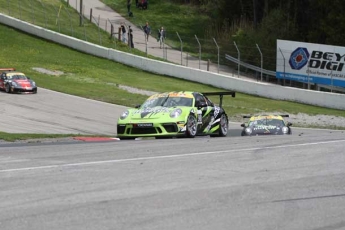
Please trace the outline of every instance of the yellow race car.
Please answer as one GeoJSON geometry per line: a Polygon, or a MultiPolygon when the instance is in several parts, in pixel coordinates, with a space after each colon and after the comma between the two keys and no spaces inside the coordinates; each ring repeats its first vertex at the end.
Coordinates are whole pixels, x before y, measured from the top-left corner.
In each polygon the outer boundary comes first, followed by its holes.
{"type": "Polygon", "coordinates": [[[266,135],[287,135],[292,134],[291,128],[292,124],[293,123],[287,122],[283,119],[286,117],[289,117],[289,115],[259,115],[255,116],[243,116],[243,118],[249,118],[249,121],[240,125],[244,128],[243,129],[241,133],[241,136],[245,136],[266,135]]]}

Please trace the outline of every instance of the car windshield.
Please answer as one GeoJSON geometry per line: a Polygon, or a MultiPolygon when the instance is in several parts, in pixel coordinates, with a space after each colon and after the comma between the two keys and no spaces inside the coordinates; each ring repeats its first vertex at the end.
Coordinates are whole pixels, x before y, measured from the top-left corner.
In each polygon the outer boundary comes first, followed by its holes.
{"type": "Polygon", "coordinates": [[[191,107],[193,103],[193,99],[192,98],[184,97],[172,97],[167,95],[163,96],[162,95],[155,97],[151,97],[145,101],[141,108],[152,108],[157,106],[170,107],[183,106],[187,106],[191,107]]]}
{"type": "Polygon", "coordinates": [[[252,121],[249,122],[249,126],[258,126],[262,125],[267,126],[275,126],[280,127],[285,126],[284,121],[279,119],[272,119],[262,118],[264,119],[260,119],[252,121]]]}
{"type": "Polygon", "coordinates": [[[9,78],[7,79],[18,80],[27,80],[27,77],[24,75],[11,75],[7,77],[9,78]]]}

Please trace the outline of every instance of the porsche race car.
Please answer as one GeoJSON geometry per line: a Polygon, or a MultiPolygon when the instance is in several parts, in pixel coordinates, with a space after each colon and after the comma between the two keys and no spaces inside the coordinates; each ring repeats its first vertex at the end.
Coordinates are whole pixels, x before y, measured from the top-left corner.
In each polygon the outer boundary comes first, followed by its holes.
{"type": "Polygon", "coordinates": [[[154,137],[158,138],[169,137],[188,137],[193,138],[198,135],[207,135],[223,137],[227,135],[228,131],[228,117],[222,106],[223,95],[230,95],[235,98],[235,92],[219,92],[203,93],[187,91],[181,91],[179,92],[170,92],[160,93],[150,96],[143,104],[125,111],[119,118],[117,124],[117,137],[121,139],[133,139],[139,137],[154,137]],[[207,96],[219,95],[220,101],[218,106],[213,103],[207,96]]]}
{"type": "Polygon", "coordinates": [[[14,68],[10,68],[6,69],[0,69],[2,72],[0,76],[0,90],[3,90],[8,93],[16,93],[14,92],[21,93],[37,93],[37,88],[36,83],[24,74],[24,73],[16,71],[15,70],[14,68]]]}
{"type": "Polygon", "coordinates": [[[241,136],[245,136],[266,135],[281,135],[292,134],[291,128],[292,124],[293,123],[287,122],[282,118],[287,117],[289,117],[289,115],[258,115],[256,116],[243,116],[243,118],[249,118],[249,122],[241,124],[241,127],[243,127],[243,129],[241,133],[241,136]]]}

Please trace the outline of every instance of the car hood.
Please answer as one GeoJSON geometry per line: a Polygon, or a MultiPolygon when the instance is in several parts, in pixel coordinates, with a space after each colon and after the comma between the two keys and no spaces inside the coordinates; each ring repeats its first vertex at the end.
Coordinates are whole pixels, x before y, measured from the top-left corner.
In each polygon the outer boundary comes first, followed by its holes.
{"type": "Polygon", "coordinates": [[[151,108],[139,109],[131,110],[129,116],[129,118],[133,120],[138,119],[156,119],[161,118],[167,116],[169,117],[170,112],[177,108],[171,108],[159,106],[156,107],[151,108]]]}
{"type": "Polygon", "coordinates": [[[31,81],[27,80],[12,80],[12,82],[14,82],[18,84],[19,86],[24,87],[31,87],[32,84],[31,81]]]}
{"type": "Polygon", "coordinates": [[[184,117],[184,115],[186,111],[190,111],[190,107],[167,107],[157,106],[157,107],[141,109],[129,109],[129,114],[127,118],[124,120],[127,122],[140,121],[144,121],[158,119],[171,119],[170,114],[171,112],[177,109],[181,109],[182,111],[181,115],[178,117],[184,117]]]}

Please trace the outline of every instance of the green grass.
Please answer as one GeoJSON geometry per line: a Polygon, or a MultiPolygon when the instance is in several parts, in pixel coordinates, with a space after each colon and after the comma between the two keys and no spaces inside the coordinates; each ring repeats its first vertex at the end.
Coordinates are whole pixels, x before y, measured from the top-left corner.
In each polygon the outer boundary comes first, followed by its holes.
{"type": "MultiPolygon", "coordinates": [[[[19,19],[54,31],[86,41],[107,47],[127,52],[146,57],[146,53],[135,49],[131,49],[125,44],[110,36],[110,34],[105,31],[105,28],[99,29],[94,23],[90,22],[90,19],[83,17],[83,22],[80,26],[80,17],[77,11],[72,6],[68,6],[66,1],[60,0],[19,0],[0,0],[0,13],[2,13],[19,19]]],[[[98,17],[91,20],[94,22],[98,21],[98,17]]],[[[107,22],[107,28],[110,28],[110,23],[107,22]]],[[[149,55],[149,58],[160,59],[149,55]]]]}
{"type": "Polygon", "coordinates": [[[31,139],[48,138],[61,138],[65,137],[78,136],[74,134],[11,134],[3,132],[0,132],[0,140],[8,141],[9,142],[13,142],[17,140],[26,140],[31,139]]]}
{"type": "Polygon", "coordinates": [[[127,0],[100,0],[107,5],[137,26],[143,26],[147,21],[150,24],[153,36],[156,37],[158,33],[159,28],[163,26],[166,29],[167,35],[166,43],[171,46],[177,49],[180,49],[180,41],[176,33],[177,31],[183,42],[183,50],[196,57],[199,51],[199,46],[195,36],[196,35],[202,45],[204,59],[211,56],[216,60],[215,55],[217,50],[213,41],[209,38],[206,40],[204,35],[206,32],[211,21],[209,17],[204,14],[198,8],[188,4],[175,4],[168,0],[167,1],[157,0],[149,0],[149,6],[147,10],[142,10],[135,7],[135,0],[132,0],[131,10],[135,16],[131,17],[128,17],[127,12],[127,0]],[[204,52],[206,49],[214,53],[212,54],[204,52]],[[207,46],[211,47],[209,50],[207,46]]]}
{"type": "MultiPolygon", "coordinates": [[[[0,24],[0,42],[2,46],[2,51],[0,57],[1,67],[14,67],[24,72],[29,76],[36,81],[38,86],[66,93],[106,102],[132,107],[143,102],[148,97],[143,95],[130,93],[117,87],[117,85],[124,85],[147,90],[160,92],[177,90],[210,91],[222,90],[214,87],[193,82],[189,82],[171,77],[153,74],[104,59],[91,56],[26,34],[0,24]],[[63,71],[65,74],[58,76],[53,76],[40,73],[31,68],[38,67],[53,70],[63,71]]],[[[273,100],[239,93],[237,93],[236,98],[224,97],[224,101],[223,105],[232,120],[239,120],[242,114],[252,114],[262,112],[278,112],[291,114],[304,113],[311,115],[321,114],[345,117],[344,111],[313,106],[290,102],[273,100]]],[[[5,10],[4,0],[0,0],[0,9],[5,10]]],[[[1,134],[0,139],[10,136],[15,134],[1,134]]],[[[213,101],[217,102],[218,98],[212,97],[213,101]]],[[[97,33],[97,28],[93,27],[94,33],[97,33]]],[[[51,3],[57,1],[48,1],[51,3]]]]}

